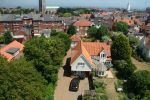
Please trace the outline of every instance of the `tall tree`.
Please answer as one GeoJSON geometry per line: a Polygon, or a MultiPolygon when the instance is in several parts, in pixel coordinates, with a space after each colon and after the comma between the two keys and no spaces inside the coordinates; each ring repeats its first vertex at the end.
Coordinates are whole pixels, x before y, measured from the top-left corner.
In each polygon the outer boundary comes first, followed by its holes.
{"type": "Polygon", "coordinates": [[[113,41],[112,48],[111,46],[111,50],[112,54],[111,52],[113,60],[124,60],[128,62],[129,60],[131,63],[131,48],[130,47],[128,38],[122,34],[121,34],[117,36],[116,36],[113,41]]]}
{"type": "Polygon", "coordinates": [[[13,41],[13,36],[12,38],[11,31],[10,33],[9,31],[5,33],[4,36],[4,43],[8,44],[13,41]]]}
{"type": "Polygon", "coordinates": [[[14,62],[8,63],[7,61],[0,57],[0,85],[0,99],[3,100],[31,100],[29,99],[36,100],[43,100],[45,96],[45,92],[47,83],[45,79],[41,76],[41,74],[36,71],[31,63],[28,62],[23,59],[12,61],[14,62]]]}
{"type": "Polygon", "coordinates": [[[124,22],[119,21],[121,22],[116,22],[113,27],[114,31],[117,31],[122,32],[126,35],[128,32],[128,24],[124,22]]]}
{"type": "Polygon", "coordinates": [[[149,94],[150,96],[150,72],[146,71],[137,71],[139,72],[135,72],[129,79],[127,83],[127,86],[129,91],[134,93],[140,97],[137,99],[142,100],[140,99],[145,100],[149,100],[150,98],[149,94]],[[146,99],[141,99],[144,98],[146,99]]]}
{"type": "Polygon", "coordinates": [[[70,25],[67,31],[67,34],[70,35],[76,34],[77,31],[75,26],[71,25],[70,25]]]}

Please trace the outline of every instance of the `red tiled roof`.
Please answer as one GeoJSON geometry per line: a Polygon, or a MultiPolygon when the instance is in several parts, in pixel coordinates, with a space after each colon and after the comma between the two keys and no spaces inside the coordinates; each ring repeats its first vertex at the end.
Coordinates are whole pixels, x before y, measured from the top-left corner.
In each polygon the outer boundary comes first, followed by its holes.
{"type": "Polygon", "coordinates": [[[80,42],[81,40],[80,36],[76,34],[74,34],[74,35],[70,37],[71,41],[80,42]]]}
{"type": "Polygon", "coordinates": [[[121,21],[126,23],[130,26],[134,25],[134,21],[130,19],[125,19],[121,20],[121,21]]]}
{"type": "Polygon", "coordinates": [[[104,50],[105,50],[105,51],[107,55],[107,60],[113,60],[111,58],[111,54],[110,45],[105,44],[107,43],[93,42],[82,42],[78,43],[78,45],[72,50],[71,61],[71,65],[82,53],[84,55],[87,60],[88,61],[92,64],[93,64],[92,61],[91,56],[98,56],[101,51],[104,50]]]}
{"type": "Polygon", "coordinates": [[[93,64],[92,61],[91,57],[87,51],[84,47],[81,41],[80,43],[78,43],[76,47],[73,49],[71,57],[71,64],[82,54],[88,62],[92,65],[93,64]]]}
{"type": "Polygon", "coordinates": [[[95,42],[83,42],[83,44],[84,46],[91,56],[98,55],[99,55],[99,54],[102,50],[106,50],[105,51],[109,57],[110,55],[111,57],[111,51],[110,53],[111,49],[110,51],[110,45],[105,44],[107,43],[95,42]]]}
{"type": "Polygon", "coordinates": [[[87,27],[92,26],[92,22],[87,20],[80,20],[78,21],[77,21],[72,25],[82,27],[87,27]]]}
{"type": "Polygon", "coordinates": [[[14,56],[6,52],[8,50],[11,48],[18,48],[21,52],[23,50],[24,46],[24,45],[20,43],[15,40],[12,42],[0,49],[0,55],[4,56],[8,61],[12,60],[14,57],[14,56]]]}

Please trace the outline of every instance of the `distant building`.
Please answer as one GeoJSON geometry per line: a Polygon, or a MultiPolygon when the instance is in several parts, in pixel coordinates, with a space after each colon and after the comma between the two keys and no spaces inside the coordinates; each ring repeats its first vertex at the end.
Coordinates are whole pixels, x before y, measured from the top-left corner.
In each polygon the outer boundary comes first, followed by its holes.
{"type": "Polygon", "coordinates": [[[46,5],[46,4],[45,0],[39,0],[39,12],[43,13],[41,14],[45,13],[46,5]]]}
{"type": "Polygon", "coordinates": [[[127,11],[130,12],[131,10],[131,6],[129,2],[127,6],[127,11]]]}

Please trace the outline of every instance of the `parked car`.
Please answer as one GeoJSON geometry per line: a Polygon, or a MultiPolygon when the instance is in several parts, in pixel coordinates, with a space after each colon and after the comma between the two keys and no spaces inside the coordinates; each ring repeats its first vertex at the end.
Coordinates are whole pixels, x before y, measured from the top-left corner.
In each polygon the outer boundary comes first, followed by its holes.
{"type": "Polygon", "coordinates": [[[70,83],[69,90],[70,91],[74,91],[74,92],[78,91],[80,79],[78,78],[73,78],[70,83]]]}

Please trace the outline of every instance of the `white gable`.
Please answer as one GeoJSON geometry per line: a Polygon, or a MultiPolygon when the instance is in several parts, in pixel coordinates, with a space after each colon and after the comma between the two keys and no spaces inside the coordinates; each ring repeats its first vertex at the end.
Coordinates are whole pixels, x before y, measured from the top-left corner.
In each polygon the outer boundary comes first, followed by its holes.
{"type": "Polygon", "coordinates": [[[80,55],[71,65],[71,71],[91,71],[92,69],[92,67],[87,61],[83,55],[80,55]],[[84,65],[79,65],[82,63],[84,65]]]}
{"type": "Polygon", "coordinates": [[[102,62],[106,62],[107,58],[107,55],[105,51],[104,50],[100,52],[100,61],[102,62]]]}

